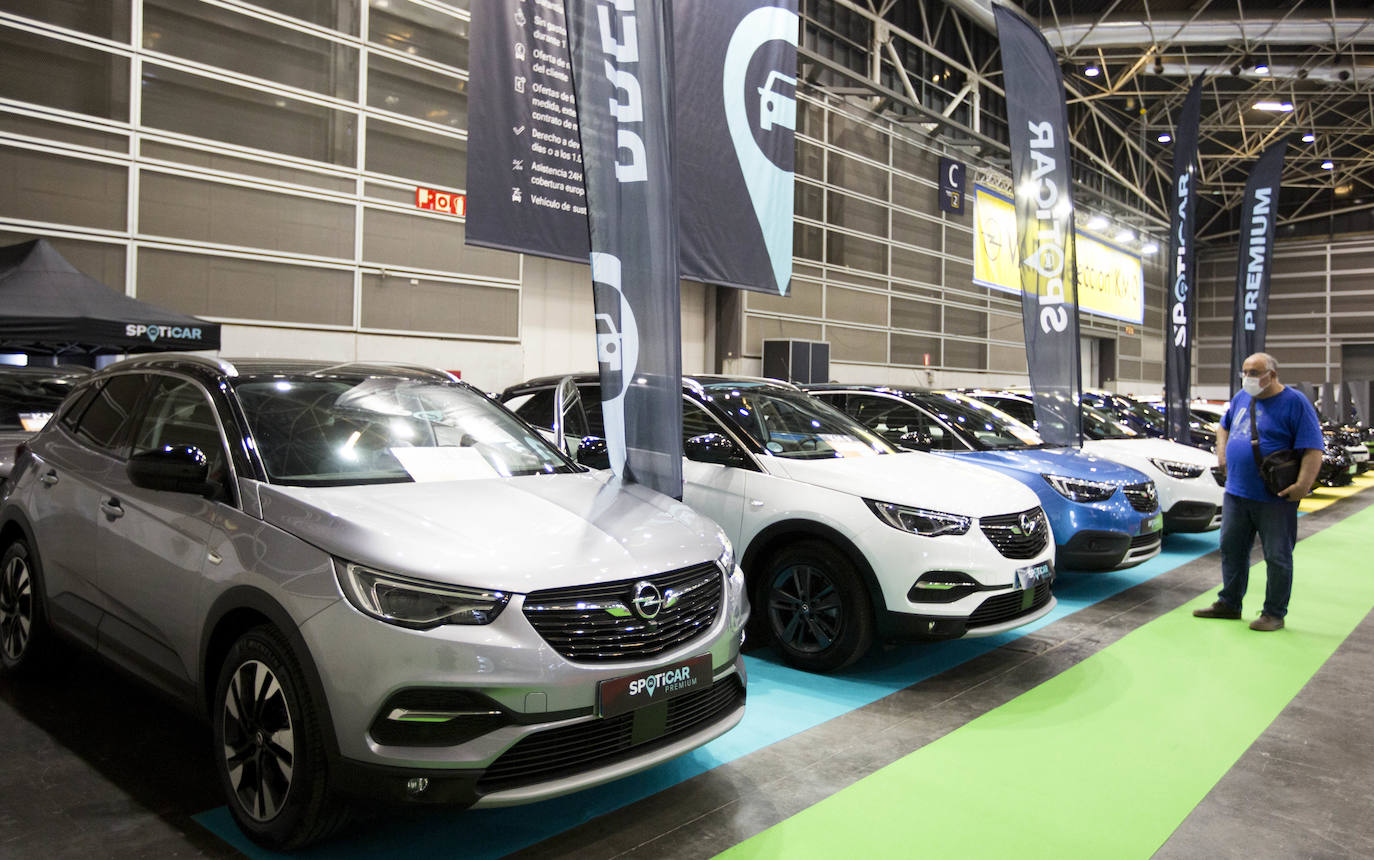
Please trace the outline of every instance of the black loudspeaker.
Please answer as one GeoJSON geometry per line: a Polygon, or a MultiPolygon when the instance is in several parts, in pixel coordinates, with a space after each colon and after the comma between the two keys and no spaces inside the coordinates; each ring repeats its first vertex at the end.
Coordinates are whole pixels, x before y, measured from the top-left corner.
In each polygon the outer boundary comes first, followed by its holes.
{"type": "Polygon", "coordinates": [[[763,376],[801,384],[829,382],[829,342],[787,339],[775,340],[764,339],[763,344],[763,376]]]}

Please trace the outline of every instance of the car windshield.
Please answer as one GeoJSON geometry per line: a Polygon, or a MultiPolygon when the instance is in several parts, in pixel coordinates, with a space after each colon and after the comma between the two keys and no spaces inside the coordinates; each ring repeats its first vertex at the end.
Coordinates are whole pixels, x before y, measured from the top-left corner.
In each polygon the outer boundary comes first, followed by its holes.
{"type": "Polygon", "coordinates": [[[577,471],[573,466],[539,436],[477,392],[460,384],[395,377],[281,374],[240,379],[233,384],[271,482],[299,486],[326,486],[522,476],[577,471]]]}
{"type": "Polygon", "coordinates": [[[1141,435],[1135,431],[1107,411],[1083,402],[1081,407],[1083,433],[1086,438],[1094,440],[1109,439],[1137,438],[1141,435]]]}
{"type": "Polygon", "coordinates": [[[719,407],[733,426],[775,456],[796,459],[848,458],[897,453],[897,449],[844,413],[803,393],[764,383],[714,383],[703,388],[706,399],[719,407]]]}
{"type": "Polygon", "coordinates": [[[994,407],[955,392],[932,392],[917,396],[918,402],[982,449],[1024,449],[1045,446],[1044,441],[1035,430],[994,407]]]}
{"type": "Polygon", "coordinates": [[[36,432],[41,429],[78,382],[83,379],[85,375],[65,374],[52,370],[35,372],[28,369],[0,371],[0,431],[15,431],[36,432]]]}
{"type": "Polygon", "coordinates": [[[1123,396],[1109,396],[1104,398],[1104,403],[1127,414],[1136,417],[1150,427],[1162,433],[1165,429],[1165,421],[1164,414],[1159,410],[1142,402],[1123,396]]]}

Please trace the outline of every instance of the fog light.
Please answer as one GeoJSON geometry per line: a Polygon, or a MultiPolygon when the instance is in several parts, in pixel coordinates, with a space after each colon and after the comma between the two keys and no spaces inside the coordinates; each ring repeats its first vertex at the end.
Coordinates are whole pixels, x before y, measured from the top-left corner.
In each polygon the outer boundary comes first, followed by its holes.
{"type": "Polygon", "coordinates": [[[423,793],[429,786],[429,779],[424,777],[414,777],[407,780],[406,787],[407,793],[413,796],[423,793]]]}

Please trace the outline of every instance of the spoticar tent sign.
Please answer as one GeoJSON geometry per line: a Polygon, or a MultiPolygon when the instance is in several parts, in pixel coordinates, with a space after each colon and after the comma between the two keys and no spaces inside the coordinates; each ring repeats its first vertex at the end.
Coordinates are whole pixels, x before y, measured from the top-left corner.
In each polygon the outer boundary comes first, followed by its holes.
{"type": "MultiPolygon", "coordinates": [[[[796,0],[672,0],[675,133],[672,144],[679,199],[680,275],[707,283],[785,294],[791,278],[793,222],[794,133],[797,119],[796,47],[799,25],[796,0]]],[[[587,207],[566,21],[557,0],[472,0],[466,243],[585,263],[589,254],[587,207]]],[[[625,90],[617,109],[631,112],[639,94],[625,90]]],[[[611,28],[620,5],[605,0],[607,26],[611,28]]],[[[636,164],[632,141],[626,141],[625,164],[636,164]]]]}
{"type": "Polygon", "coordinates": [[[220,325],[132,298],[104,285],[76,269],[46,240],[41,239],[0,248],[0,351],[45,355],[92,355],[170,351],[212,351],[220,348],[220,325]]]}

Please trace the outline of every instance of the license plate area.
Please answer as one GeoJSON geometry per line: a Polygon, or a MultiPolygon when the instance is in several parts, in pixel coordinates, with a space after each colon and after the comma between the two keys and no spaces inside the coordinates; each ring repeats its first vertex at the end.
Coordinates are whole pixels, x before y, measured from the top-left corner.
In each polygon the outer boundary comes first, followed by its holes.
{"type": "Polygon", "coordinates": [[[1158,513],[1142,521],[1139,533],[1143,535],[1147,534],[1151,534],[1162,530],[1163,522],[1163,518],[1162,513],[1158,513]]]}
{"type": "Polygon", "coordinates": [[[711,685],[713,678],[711,654],[703,654],[671,665],[598,682],[597,711],[601,717],[614,716],[668,701],[679,696],[703,690],[711,685]]]}
{"type": "Polygon", "coordinates": [[[1015,573],[1015,588],[1022,590],[1029,590],[1033,589],[1042,582],[1048,581],[1053,578],[1053,569],[1051,563],[1047,561],[1017,569],[1015,573]]]}

